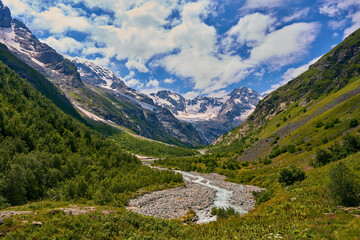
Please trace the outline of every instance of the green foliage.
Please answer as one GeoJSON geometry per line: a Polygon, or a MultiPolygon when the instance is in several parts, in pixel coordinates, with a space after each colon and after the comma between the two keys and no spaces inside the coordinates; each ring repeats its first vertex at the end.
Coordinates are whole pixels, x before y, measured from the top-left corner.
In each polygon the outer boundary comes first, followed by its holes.
{"type": "Polygon", "coordinates": [[[359,125],[359,123],[357,119],[352,119],[350,122],[349,127],[352,128],[353,128],[359,125]]]}
{"type": "Polygon", "coordinates": [[[113,204],[124,203],[124,194],[129,195],[141,188],[161,188],[182,182],[181,175],[170,172],[153,170],[142,165],[136,157],[121,150],[114,142],[91,130],[62,112],[50,101],[39,93],[28,83],[22,79],[7,67],[0,63],[0,184],[0,196],[3,203],[7,202],[13,205],[23,204],[30,201],[51,197],[55,199],[77,200],[81,199],[92,200],[102,204],[113,204]]]}
{"type": "Polygon", "coordinates": [[[221,208],[213,207],[211,210],[211,214],[214,215],[216,215],[219,219],[223,219],[227,218],[231,216],[235,216],[238,215],[235,210],[235,209],[231,207],[225,208],[221,208]]]}
{"type": "Polygon", "coordinates": [[[198,151],[192,149],[179,147],[165,144],[153,141],[140,139],[132,136],[123,132],[114,136],[113,135],[113,139],[120,145],[122,149],[129,151],[133,153],[147,156],[160,157],[166,157],[171,156],[175,157],[186,156],[193,156],[199,154],[198,151]]]}
{"type": "Polygon", "coordinates": [[[314,167],[318,167],[323,166],[333,161],[336,161],[342,159],[351,154],[353,154],[359,151],[360,151],[360,136],[355,136],[348,134],[343,138],[343,142],[344,143],[340,144],[336,142],[332,145],[326,149],[317,149],[316,153],[315,158],[311,163],[314,167]]]}
{"type": "Polygon", "coordinates": [[[336,119],[333,119],[326,123],[324,127],[325,130],[331,128],[333,128],[336,124],[340,123],[340,120],[338,118],[334,118],[336,119]]]}
{"type": "Polygon", "coordinates": [[[296,152],[296,149],[294,145],[285,145],[281,147],[278,146],[280,145],[276,145],[272,150],[269,156],[270,158],[271,159],[276,157],[282,154],[287,152],[292,153],[296,152]]]}
{"type": "Polygon", "coordinates": [[[293,166],[291,166],[288,168],[281,169],[279,179],[278,178],[279,183],[284,183],[288,186],[291,185],[297,181],[303,181],[306,177],[306,173],[300,168],[293,166]]]}
{"type": "Polygon", "coordinates": [[[223,169],[233,170],[237,170],[241,168],[238,161],[232,158],[233,159],[230,159],[224,162],[222,166],[223,169]]]}
{"type": "Polygon", "coordinates": [[[272,146],[278,143],[278,140],[280,140],[280,138],[277,134],[274,139],[271,143],[271,147],[272,146]]]}
{"type": "Polygon", "coordinates": [[[7,208],[11,205],[7,203],[6,199],[2,196],[0,196],[0,210],[7,208]]]}
{"type": "Polygon", "coordinates": [[[260,205],[260,204],[268,201],[272,198],[274,197],[275,193],[273,189],[268,189],[264,191],[262,191],[252,192],[253,195],[256,201],[256,205],[260,205]]]}
{"type": "Polygon", "coordinates": [[[358,181],[358,177],[351,172],[346,165],[340,162],[331,168],[329,172],[330,183],[328,184],[328,188],[331,196],[335,203],[339,205],[346,206],[358,206],[360,203],[360,185],[358,181]]]}
{"type": "MultiPolygon", "coordinates": [[[[168,168],[173,168],[185,171],[194,171],[207,173],[214,172],[216,168],[220,166],[220,160],[217,156],[211,155],[202,155],[204,156],[192,157],[183,157],[173,158],[167,157],[169,158],[160,159],[154,162],[155,165],[168,168]]],[[[237,162],[235,161],[237,160],[229,160],[228,166],[226,162],[225,163],[225,168],[227,167],[231,168],[235,168],[239,167],[237,162]]]]}

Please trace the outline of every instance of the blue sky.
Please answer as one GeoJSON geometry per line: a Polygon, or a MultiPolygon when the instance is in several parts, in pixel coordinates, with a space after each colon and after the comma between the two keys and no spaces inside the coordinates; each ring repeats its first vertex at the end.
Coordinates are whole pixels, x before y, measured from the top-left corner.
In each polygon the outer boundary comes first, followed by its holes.
{"type": "Polygon", "coordinates": [[[286,83],[306,70],[310,65],[360,26],[360,0],[221,0],[217,1],[203,0],[63,0],[2,0],[11,9],[13,16],[23,21],[39,39],[64,54],[90,59],[101,65],[108,67],[124,79],[128,86],[147,93],[165,89],[176,91],[189,98],[200,95],[221,96],[238,87],[245,86],[262,93],[269,92],[286,83]]]}

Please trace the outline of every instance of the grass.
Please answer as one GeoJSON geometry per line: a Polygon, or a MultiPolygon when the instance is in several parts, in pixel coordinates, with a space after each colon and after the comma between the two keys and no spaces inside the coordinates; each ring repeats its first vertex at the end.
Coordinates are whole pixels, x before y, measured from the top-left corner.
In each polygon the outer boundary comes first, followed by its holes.
{"type": "Polygon", "coordinates": [[[122,132],[112,136],[112,139],[123,149],[133,153],[145,156],[158,157],[167,157],[171,156],[175,157],[184,156],[192,156],[197,155],[200,153],[193,149],[185,148],[167,144],[142,138],[138,138],[124,132],[122,132]]]}
{"type": "MultiPolygon", "coordinates": [[[[11,209],[36,211],[37,215],[22,215],[13,217],[11,223],[0,225],[0,232],[12,232],[5,239],[45,239],[50,238],[67,239],[71,238],[76,239],[274,239],[279,236],[285,239],[357,239],[360,234],[360,222],[354,214],[336,206],[329,197],[325,186],[328,182],[327,172],[335,162],[321,168],[309,169],[305,180],[286,188],[276,183],[276,194],[273,198],[257,207],[247,215],[240,217],[234,217],[203,225],[189,225],[185,226],[179,221],[171,221],[142,216],[120,208],[99,207],[97,212],[76,216],[69,216],[59,212],[52,213],[49,209],[69,206],[70,203],[56,202],[39,202],[11,209]],[[40,221],[44,223],[43,227],[38,227],[31,225],[31,221],[40,221]],[[99,210],[114,210],[115,214],[103,215],[99,210]],[[22,223],[25,219],[28,223],[22,223]]],[[[359,175],[360,171],[360,154],[355,154],[342,161],[359,175]]],[[[270,170],[268,174],[273,174],[270,170]]]]}

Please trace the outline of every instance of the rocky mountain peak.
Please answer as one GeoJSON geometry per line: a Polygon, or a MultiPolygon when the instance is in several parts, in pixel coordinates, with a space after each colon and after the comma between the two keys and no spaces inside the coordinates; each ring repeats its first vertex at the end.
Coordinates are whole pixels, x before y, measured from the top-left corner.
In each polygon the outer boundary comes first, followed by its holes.
{"type": "Polygon", "coordinates": [[[12,21],[11,13],[8,7],[4,6],[1,0],[0,1],[0,28],[9,28],[11,27],[12,21]]]}

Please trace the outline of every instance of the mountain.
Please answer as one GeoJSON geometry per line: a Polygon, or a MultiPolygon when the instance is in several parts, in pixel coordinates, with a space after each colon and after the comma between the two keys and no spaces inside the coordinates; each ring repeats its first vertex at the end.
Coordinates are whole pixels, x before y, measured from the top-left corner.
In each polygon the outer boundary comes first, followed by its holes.
{"type": "Polygon", "coordinates": [[[213,142],[213,148],[222,151],[226,148],[230,155],[240,153],[238,158],[244,161],[255,161],[260,158],[266,157],[277,151],[278,147],[290,145],[303,149],[311,150],[326,143],[331,140],[339,138],[349,131],[350,121],[359,119],[360,85],[360,30],[358,30],[324,56],[301,75],[280,88],[274,91],[260,101],[254,112],[238,127],[220,137],[213,142]]]}
{"type": "MultiPolygon", "coordinates": [[[[126,105],[122,110],[126,116],[132,116],[141,120],[142,127],[140,131],[135,130],[124,123],[122,125],[134,131],[139,134],[149,138],[179,145],[183,142],[190,145],[204,145],[208,143],[191,124],[184,123],[175,118],[172,113],[165,108],[155,105],[152,99],[147,95],[126,86],[123,80],[106,67],[100,66],[92,61],[86,59],[75,57],[76,58],[68,57],[75,65],[79,71],[81,80],[89,84],[91,88],[96,88],[97,93],[102,92],[110,96],[113,101],[120,101],[123,106],[126,105]]],[[[115,119],[110,121],[119,124],[115,119]]],[[[103,114],[95,114],[100,116],[103,114]]]]}
{"type": "Polygon", "coordinates": [[[241,87],[233,90],[231,93],[221,97],[209,97],[199,96],[192,100],[185,98],[179,94],[164,90],[149,95],[157,105],[167,108],[174,114],[174,116],[183,121],[192,123],[199,131],[203,133],[207,140],[210,142],[222,134],[229,131],[233,128],[239,125],[251,114],[255,107],[262,98],[256,91],[245,87],[241,87]]]}
{"type": "MultiPolygon", "coordinates": [[[[9,52],[29,66],[37,71],[59,89],[59,90],[86,120],[95,127],[104,124],[138,134],[153,139],[179,145],[202,145],[208,143],[191,124],[182,123],[171,114],[168,110],[154,105],[153,101],[146,95],[127,87],[122,80],[106,68],[97,66],[94,62],[84,61],[78,58],[70,59],[58,53],[48,45],[39,41],[21,21],[12,18],[8,8],[1,4],[0,9],[0,42],[6,46],[9,52]]],[[[41,91],[42,86],[38,87],[41,91]]]]}

